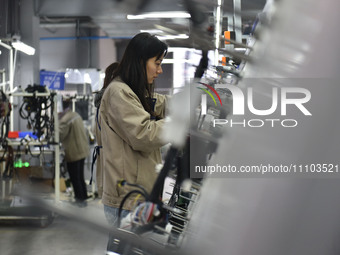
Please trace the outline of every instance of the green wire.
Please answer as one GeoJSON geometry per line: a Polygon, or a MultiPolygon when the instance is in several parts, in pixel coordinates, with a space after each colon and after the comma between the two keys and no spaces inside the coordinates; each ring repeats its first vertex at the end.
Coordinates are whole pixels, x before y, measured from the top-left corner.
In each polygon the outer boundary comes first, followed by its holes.
{"type": "Polygon", "coordinates": [[[198,87],[197,88],[202,90],[206,92],[206,93],[210,95],[210,96],[213,100],[215,104],[215,107],[217,105],[216,101],[212,94],[206,89],[198,87]]]}

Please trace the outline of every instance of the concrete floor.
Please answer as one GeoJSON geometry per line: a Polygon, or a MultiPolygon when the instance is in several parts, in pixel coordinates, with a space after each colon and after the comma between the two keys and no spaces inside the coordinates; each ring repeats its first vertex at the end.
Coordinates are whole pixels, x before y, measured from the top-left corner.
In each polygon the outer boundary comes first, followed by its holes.
{"type": "MultiPolygon", "coordinates": [[[[45,193],[32,193],[30,197],[38,198],[38,208],[31,200],[23,198],[23,196],[13,194],[0,199],[0,255],[79,255],[107,255],[106,251],[109,233],[109,229],[104,213],[103,205],[100,199],[96,198],[88,198],[86,207],[79,207],[73,203],[73,193],[60,192],[60,201],[56,203],[54,197],[54,192],[49,190],[45,193]],[[24,215],[23,219],[7,219],[7,208],[14,208],[16,213],[20,208],[20,215],[24,215]],[[37,219],[29,219],[26,217],[34,215],[37,219]],[[21,211],[22,208],[31,208],[26,212],[21,211]],[[47,219],[51,219],[50,223],[47,219]]],[[[168,235],[152,233],[144,235],[151,242],[151,247],[156,244],[156,250],[163,247],[163,244],[168,240],[168,235]]],[[[162,196],[167,197],[173,191],[167,188],[162,196]]],[[[162,250],[161,251],[152,254],[163,254],[162,250]]],[[[9,216],[14,215],[9,212],[9,216]]]]}
{"type": "Polygon", "coordinates": [[[86,218],[98,220],[104,224],[106,221],[104,216],[103,207],[99,199],[92,199],[88,200],[88,206],[83,208],[76,207],[70,203],[71,199],[68,198],[59,202],[58,207],[64,214],[55,213],[52,222],[46,226],[42,227],[39,220],[0,220],[0,255],[36,255],[40,254],[49,255],[72,255],[76,254],[89,255],[105,255],[108,238],[108,233],[102,229],[94,227],[87,220],[79,221],[75,215],[89,216],[86,218]]]}

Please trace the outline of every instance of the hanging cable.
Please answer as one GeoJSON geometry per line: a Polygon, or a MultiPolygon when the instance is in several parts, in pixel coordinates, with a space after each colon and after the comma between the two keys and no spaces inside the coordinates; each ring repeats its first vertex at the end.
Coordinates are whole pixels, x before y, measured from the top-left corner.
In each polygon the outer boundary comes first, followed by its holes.
{"type": "Polygon", "coordinates": [[[10,119],[11,105],[5,93],[1,90],[0,91],[1,95],[0,102],[0,119],[1,123],[0,125],[1,131],[0,143],[4,151],[1,157],[0,158],[0,162],[3,161],[8,147],[8,143],[7,139],[10,126],[10,119]]]}
{"type": "Polygon", "coordinates": [[[49,117],[48,111],[50,108],[52,113],[53,111],[54,104],[52,95],[48,96],[37,96],[37,92],[39,93],[46,92],[45,87],[40,85],[27,85],[29,86],[24,90],[29,93],[33,93],[33,96],[27,96],[23,97],[23,102],[19,109],[19,114],[21,118],[26,119],[28,123],[27,122],[28,129],[33,129],[33,134],[37,136],[39,140],[43,137],[48,140],[52,137],[54,125],[53,127],[53,113],[49,117]]]}

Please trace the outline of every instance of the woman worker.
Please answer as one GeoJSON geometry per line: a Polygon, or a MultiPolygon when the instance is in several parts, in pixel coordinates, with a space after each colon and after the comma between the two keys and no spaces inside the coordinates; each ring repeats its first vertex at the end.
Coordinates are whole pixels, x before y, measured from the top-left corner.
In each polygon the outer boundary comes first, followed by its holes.
{"type": "MultiPolygon", "coordinates": [[[[139,33],[131,39],[118,66],[113,72],[109,84],[105,87],[100,102],[99,115],[100,135],[102,148],[100,152],[100,162],[103,180],[103,188],[102,199],[105,215],[110,224],[116,225],[120,203],[128,192],[137,188],[126,185],[119,185],[119,181],[124,180],[129,183],[142,186],[146,191],[150,192],[157,177],[155,166],[161,162],[160,147],[166,144],[161,135],[161,131],[164,124],[164,118],[167,101],[167,97],[153,92],[155,79],[163,72],[161,67],[162,61],[167,52],[167,45],[156,37],[147,33],[139,33]]],[[[133,207],[135,203],[135,196],[131,196],[125,201],[121,216],[124,217],[133,207]]]]}

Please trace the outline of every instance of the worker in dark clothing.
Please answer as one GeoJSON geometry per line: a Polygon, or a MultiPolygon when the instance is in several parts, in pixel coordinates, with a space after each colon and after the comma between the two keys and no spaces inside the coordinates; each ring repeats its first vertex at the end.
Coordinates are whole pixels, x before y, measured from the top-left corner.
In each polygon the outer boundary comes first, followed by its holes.
{"type": "Polygon", "coordinates": [[[81,116],[76,112],[71,111],[71,100],[63,100],[63,112],[59,114],[60,123],[59,130],[60,140],[64,148],[65,152],[65,160],[67,164],[67,168],[70,178],[71,182],[74,192],[76,203],[79,207],[85,207],[87,204],[86,199],[88,198],[87,193],[87,189],[86,184],[84,180],[84,165],[85,159],[89,154],[89,140],[81,116]]]}

